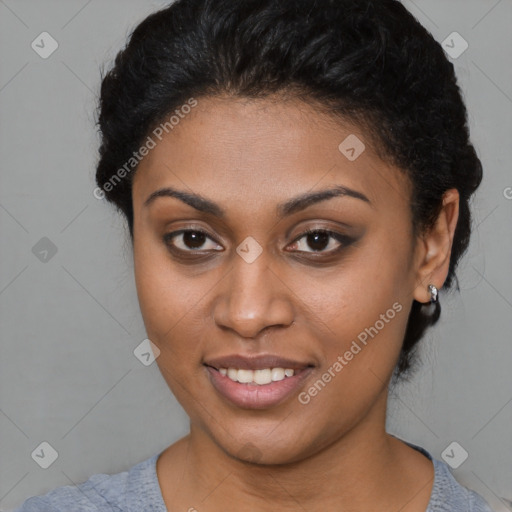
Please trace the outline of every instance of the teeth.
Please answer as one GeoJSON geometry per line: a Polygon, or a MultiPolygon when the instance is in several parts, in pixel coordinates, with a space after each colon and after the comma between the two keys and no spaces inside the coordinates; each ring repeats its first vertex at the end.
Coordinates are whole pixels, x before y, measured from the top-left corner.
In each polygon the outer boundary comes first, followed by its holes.
{"type": "Polygon", "coordinates": [[[285,370],[282,368],[273,368],[271,371],[271,375],[272,381],[279,381],[284,379],[285,377],[285,370]]]}
{"type": "Polygon", "coordinates": [[[286,377],[291,377],[295,374],[295,370],[282,368],[270,368],[255,370],[228,368],[220,368],[219,371],[222,375],[227,377],[236,382],[258,385],[263,385],[282,380],[286,377]]]}
{"type": "Polygon", "coordinates": [[[272,382],[271,374],[271,370],[269,369],[264,369],[260,370],[257,370],[253,371],[253,380],[256,384],[261,385],[267,384],[271,382],[272,382]]]}
{"type": "Polygon", "coordinates": [[[253,371],[251,370],[239,369],[237,372],[238,376],[237,377],[238,382],[243,383],[249,383],[253,381],[253,371]]]}

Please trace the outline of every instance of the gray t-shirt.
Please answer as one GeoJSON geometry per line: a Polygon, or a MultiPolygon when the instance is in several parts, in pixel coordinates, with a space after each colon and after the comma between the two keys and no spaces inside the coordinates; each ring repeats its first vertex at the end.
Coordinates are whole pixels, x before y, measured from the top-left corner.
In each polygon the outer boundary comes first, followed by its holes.
{"type": "MultiPolygon", "coordinates": [[[[111,475],[103,474],[96,474],[77,486],[62,486],[50,491],[45,495],[28,498],[16,512],[167,512],[160,489],[156,471],[156,464],[159,454],[157,454],[139,463],[126,471],[111,475]]],[[[476,493],[459,484],[453,477],[447,464],[434,458],[423,448],[407,443],[433,461],[435,474],[432,492],[426,512],[493,512],[484,499],[476,493]]],[[[190,509],[194,510],[193,502],[190,509]]],[[[195,505],[200,510],[200,504],[195,505]]]]}

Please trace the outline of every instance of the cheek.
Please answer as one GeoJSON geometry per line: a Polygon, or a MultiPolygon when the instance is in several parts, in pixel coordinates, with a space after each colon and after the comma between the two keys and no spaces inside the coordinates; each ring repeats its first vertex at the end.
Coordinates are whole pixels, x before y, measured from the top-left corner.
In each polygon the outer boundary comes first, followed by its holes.
{"type": "MultiPolygon", "coordinates": [[[[289,274],[289,283],[294,293],[304,305],[304,314],[311,310],[310,322],[324,328],[327,332],[344,334],[342,338],[350,335],[355,336],[361,331],[375,323],[397,301],[404,307],[410,302],[410,280],[405,272],[408,262],[406,255],[385,244],[372,243],[344,259],[330,272],[321,271],[289,274]]],[[[395,318],[392,310],[390,315],[395,318]]]]}
{"type": "Polygon", "coordinates": [[[172,336],[180,322],[192,308],[197,300],[193,292],[194,288],[187,284],[187,280],[175,267],[171,261],[164,246],[160,247],[158,243],[141,235],[139,239],[135,239],[134,246],[134,270],[137,293],[141,312],[148,335],[154,337],[157,345],[166,343],[166,339],[172,336]]]}
{"type": "Polygon", "coordinates": [[[211,330],[211,325],[207,325],[210,317],[207,302],[219,279],[218,271],[208,271],[201,275],[191,275],[190,271],[177,265],[171,259],[165,247],[149,240],[145,242],[142,238],[134,244],[134,265],[135,279],[139,304],[148,338],[161,350],[157,362],[164,376],[173,390],[177,387],[172,383],[172,376],[180,376],[180,382],[187,380],[191,370],[199,366],[203,354],[204,344],[208,342],[207,335],[211,330]]]}
{"type": "Polygon", "coordinates": [[[179,401],[187,410],[190,416],[195,412],[188,407],[189,393],[184,390],[193,389],[195,376],[191,369],[197,365],[200,357],[199,346],[191,340],[198,339],[197,329],[201,329],[196,322],[191,322],[190,318],[197,307],[199,299],[186,279],[170,265],[168,258],[157,256],[158,251],[147,250],[139,251],[134,247],[134,270],[139,304],[148,338],[161,350],[156,361],[162,375],[170,389],[179,401]]]}
{"type": "Polygon", "coordinates": [[[317,339],[322,355],[322,363],[315,377],[297,398],[308,416],[325,422],[333,432],[349,428],[366,415],[386,387],[399,355],[407,321],[408,309],[397,300],[390,287],[392,283],[375,281],[375,275],[369,272],[349,290],[342,288],[334,292],[331,287],[351,282],[353,278],[331,283],[330,290],[316,296],[317,303],[309,325],[311,339],[317,339]],[[326,301],[322,304],[321,300],[322,294],[326,301]]]}
{"type": "MultiPolygon", "coordinates": [[[[343,369],[334,373],[339,386],[338,397],[342,397],[348,389],[364,389],[363,380],[370,378],[384,381],[391,374],[401,349],[411,302],[408,272],[408,253],[394,245],[392,234],[386,233],[379,239],[373,238],[370,246],[357,250],[357,256],[349,257],[329,275],[310,275],[302,278],[302,293],[297,292],[305,306],[302,312],[304,316],[303,326],[310,331],[310,337],[321,340],[324,370],[333,366],[341,355],[343,369]]],[[[375,382],[378,388],[381,383],[375,382]]]]}

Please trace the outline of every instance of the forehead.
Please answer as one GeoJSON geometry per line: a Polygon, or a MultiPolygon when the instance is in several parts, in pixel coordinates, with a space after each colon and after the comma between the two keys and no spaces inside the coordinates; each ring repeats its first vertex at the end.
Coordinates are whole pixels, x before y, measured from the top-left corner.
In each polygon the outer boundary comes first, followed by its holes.
{"type": "Polygon", "coordinates": [[[134,206],[160,187],[173,186],[209,197],[215,196],[219,203],[242,199],[256,206],[262,196],[274,198],[276,202],[304,192],[338,184],[361,191],[376,205],[382,200],[403,201],[409,199],[409,183],[400,171],[382,161],[377,155],[363,129],[353,124],[336,119],[301,101],[276,97],[260,99],[221,97],[197,97],[197,105],[179,117],[175,116],[173,125],[160,125],[160,130],[150,134],[155,144],[139,165],[133,181],[134,206]]]}

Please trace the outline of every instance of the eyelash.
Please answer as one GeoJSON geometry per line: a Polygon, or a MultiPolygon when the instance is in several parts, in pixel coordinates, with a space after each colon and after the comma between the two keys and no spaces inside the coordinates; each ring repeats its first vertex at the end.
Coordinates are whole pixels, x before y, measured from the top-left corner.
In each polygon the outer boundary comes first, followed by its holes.
{"type": "Polygon", "coordinates": [[[308,254],[329,255],[336,254],[342,250],[350,245],[354,240],[354,239],[346,235],[328,229],[316,228],[309,228],[296,238],[291,244],[294,244],[311,234],[323,234],[327,235],[337,241],[341,245],[337,248],[326,251],[299,251],[297,252],[308,254]]]}
{"type": "MultiPolygon", "coordinates": [[[[338,248],[327,251],[296,251],[302,254],[325,255],[331,255],[339,252],[350,245],[355,239],[332,230],[316,228],[309,228],[291,242],[291,246],[311,234],[325,234],[334,239],[341,244],[338,248]]],[[[195,255],[206,252],[203,250],[186,250],[177,248],[172,244],[172,240],[181,234],[190,233],[196,233],[204,235],[207,238],[219,245],[217,241],[214,239],[206,232],[201,229],[192,229],[188,228],[168,233],[163,236],[163,242],[172,252],[176,252],[182,255],[186,254],[195,255]]],[[[222,252],[215,249],[214,252],[222,252]]]]}

